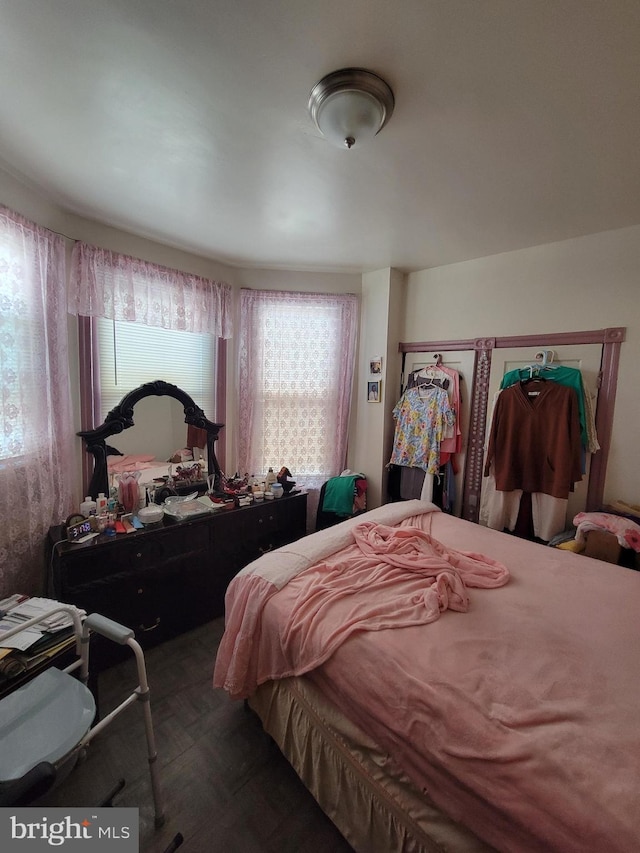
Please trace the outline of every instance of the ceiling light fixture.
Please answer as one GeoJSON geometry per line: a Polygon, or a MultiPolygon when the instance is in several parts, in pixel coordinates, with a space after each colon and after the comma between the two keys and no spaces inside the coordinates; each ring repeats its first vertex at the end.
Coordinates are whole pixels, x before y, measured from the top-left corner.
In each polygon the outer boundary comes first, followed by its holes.
{"type": "Polygon", "coordinates": [[[308,105],[309,111],[321,133],[333,144],[350,149],[376,135],[388,121],[393,111],[395,102],[392,90],[384,80],[372,72],[359,68],[346,68],[331,73],[322,78],[311,91],[308,105]]]}

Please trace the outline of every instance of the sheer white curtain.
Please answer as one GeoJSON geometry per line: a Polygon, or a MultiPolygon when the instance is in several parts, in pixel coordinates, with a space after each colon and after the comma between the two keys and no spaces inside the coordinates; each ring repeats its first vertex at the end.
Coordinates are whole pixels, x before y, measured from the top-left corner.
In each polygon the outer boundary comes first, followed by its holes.
{"type": "Polygon", "coordinates": [[[310,489],[309,516],[313,518],[321,485],[327,479],[340,473],[345,468],[349,415],[356,351],[358,300],[353,294],[317,294],[243,289],[241,293],[239,355],[239,465],[242,473],[264,475],[270,465],[277,472],[281,466],[288,466],[296,482],[310,489]]]}
{"type": "Polygon", "coordinates": [[[87,317],[99,317],[182,331],[208,333],[227,340],[232,334],[232,302],[230,285],[206,279],[77,241],[73,248],[71,282],[68,305],[69,314],[87,317]]]}
{"type": "Polygon", "coordinates": [[[45,541],[49,526],[64,520],[72,510],[73,432],[69,380],[64,239],[0,206],[0,516],[2,523],[0,542],[0,598],[12,593],[41,594],[46,591],[45,541]]]}

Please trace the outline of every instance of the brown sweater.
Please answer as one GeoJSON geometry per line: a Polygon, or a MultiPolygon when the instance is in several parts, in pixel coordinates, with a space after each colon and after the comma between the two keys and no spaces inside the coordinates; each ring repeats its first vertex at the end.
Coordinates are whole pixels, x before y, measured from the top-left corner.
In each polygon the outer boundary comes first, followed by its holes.
{"type": "Polygon", "coordinates": [[[497,399],[492,422],[485,468],[486,477],[492,463],[497,489],[501,491],[522,490],[526,492],[541,492],[557,498],[567,498],[575,482],[582,478],[580,428],[577,396],[574,389],[549,381],[536,380],[525,384],[518,383],[502,391],[497,399]]]}

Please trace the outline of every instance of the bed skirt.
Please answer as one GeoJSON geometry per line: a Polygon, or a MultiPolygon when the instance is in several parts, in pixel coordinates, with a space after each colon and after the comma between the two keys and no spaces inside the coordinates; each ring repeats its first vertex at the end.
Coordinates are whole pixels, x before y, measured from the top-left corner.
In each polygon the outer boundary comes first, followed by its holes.
{"type": "Polygon", "coordinates": [[[247,701],[260,718],[266,732],[271,736],[323,810],[358,853],[441,853],[446,850],[458,853],[486,853],[493,850],[469,831],[443,814],[426,795],[415,788],[400,768],[373,741],[335,709],[308,678],[294,677],[261,685],[247,701]]]}

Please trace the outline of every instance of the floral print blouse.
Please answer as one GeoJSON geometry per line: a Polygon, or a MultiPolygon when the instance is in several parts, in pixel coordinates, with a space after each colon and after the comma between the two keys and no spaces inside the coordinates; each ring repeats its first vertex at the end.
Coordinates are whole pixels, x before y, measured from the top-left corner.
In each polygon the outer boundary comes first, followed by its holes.
{"type": "Polygon", "coordinates": [[[406,390],[393,410],[393,415],[396,421],[394,444],[390,464],[420,468],[431,474],[438,473],[440,458],[440,443],[444,437],[445,425],[454,426],[455,414],[450,404],[447,391],[437,386],[426,389],[417,387],[406,390]]]}

